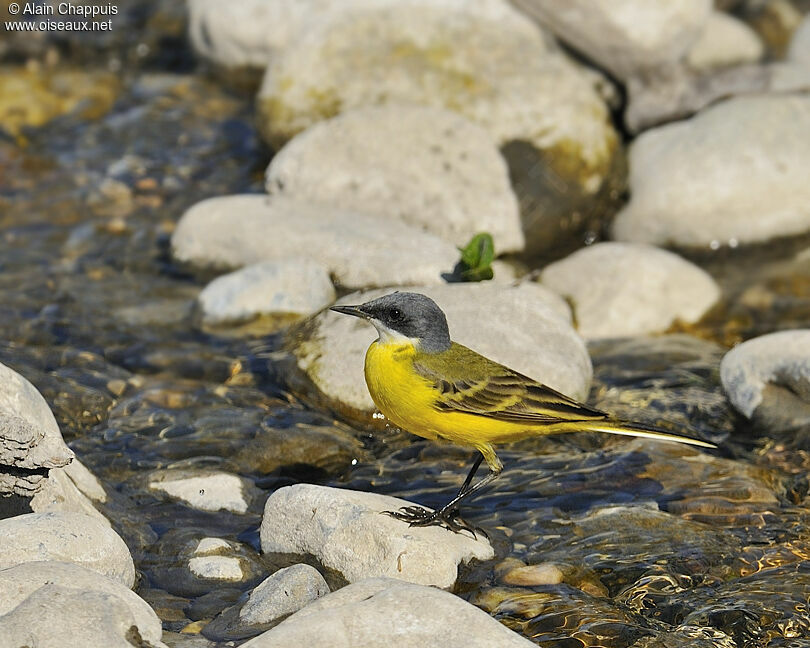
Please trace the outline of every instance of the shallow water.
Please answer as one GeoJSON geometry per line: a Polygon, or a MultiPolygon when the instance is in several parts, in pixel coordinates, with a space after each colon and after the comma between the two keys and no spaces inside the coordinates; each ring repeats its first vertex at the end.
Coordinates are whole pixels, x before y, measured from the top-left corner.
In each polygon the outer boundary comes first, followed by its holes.
{"type": "MultiPolygon", "coordinates": [[[[172,263],[167,250],[172,227],[186,207],[210,195],[262,191],[262,171],[272,154],[260,145],[252,123],[252,99],[201,75],[143,70],[125,79],[113,110],[98,120],[65,118],[24,134],[26,142],[7,136],[0,143],[0,360],[29,378],[49,401],[69,444],[112,495],[105,511],[129,545],[140,573],[138,592],[155,607],[167,630],[177,632],[230,606],[273,565],[259,554],[258,527],[264,495],[281,486],[305,480],[395,495],[439,506],[459,487],[473,458],[471,452],[344,420],[284,388],[281,337],[205,333],[196,324],[192,303],[203,282],[172,263]],[[159,467],[217,467],[251,478],[263,492],[246,514],[201,512],[149,492],[146,475],[159,467]],[[243,556],[253,567],[253,578],[236,588],[203,589],[180,576],[184,546],[207,535],[244,543],[243,556]]],[[[810,429],[767,435],[741,420],[729,407],[719,387],[718,362],[730,343],[768,331],[810,325],[810,260],[792,260],[796,245],[780,244],[701,260],[724,286],[725,301],[703,322],[662,337],[591,344],[595,374],[590,403],[636,420],[688,428],[721,446],[708,454],[684,447],[591,435],[535,439],[500,450],[506,470],[493,487],[464,509],[466,519],[487,531],[498,551],[497,560],[465,570],[457,592],[542,646],[810,646],[810,548],[808,484],[810,429]],[[563,578],[558,584],[515,584],[508,574],[512,567],[552,562],[563,578]]]]}

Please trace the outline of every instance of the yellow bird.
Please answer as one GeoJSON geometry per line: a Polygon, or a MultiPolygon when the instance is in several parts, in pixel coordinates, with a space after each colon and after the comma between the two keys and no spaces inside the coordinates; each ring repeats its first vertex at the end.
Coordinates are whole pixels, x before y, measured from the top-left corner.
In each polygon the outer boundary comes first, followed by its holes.
{"type": "Polygon", "coordinates": [[[480,453],[457,495],[436,512],[412,505],[389,514],[414,526],[440,525],[455,531],[472,530],[459,516],[458,505],[495,479],[504,468],[493,448],[493,444],[521,440],[532,436],[584,431],[595,431],[712,447],[712,443],[668,433],[650,426],[616,420],[607,413],[584,405],[530,378],[491,360],[451,340],[445,315],[433,300],[418,293],[396,292],[357,306],[333,306],[332,310],[366,320],[376,328],[379,336],[368,348],[365,359],[365,379],[372,398],[379,410],[394,424],[414,434],[429,439],[441,439],[477,449],[480,453]],[[491,472],[474,485],[470,485],[483,459],[491,472]]]}

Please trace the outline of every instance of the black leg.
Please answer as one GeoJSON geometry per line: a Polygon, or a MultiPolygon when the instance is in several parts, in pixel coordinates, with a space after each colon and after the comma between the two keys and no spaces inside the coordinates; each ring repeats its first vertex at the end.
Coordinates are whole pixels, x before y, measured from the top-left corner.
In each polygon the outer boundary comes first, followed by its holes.
{"type": "Polygon", "coordinates": [[[459,517],[458,504],[492,482],[502,472],[502,464],[490,446],[484,446],[480,448],[481,456],[477,458],[457,495],[439,510],[431,512],[421,506],[412,506],[404,507],[395,512],[387,511],[383,513],[407,522],[412,526],[443,526],[457,533],[465,530],[469,532],[475,537],[475,529],[459,517]],[[491,472],[470,488],[470,484],[483,459],[486,459],[491,472]]]}

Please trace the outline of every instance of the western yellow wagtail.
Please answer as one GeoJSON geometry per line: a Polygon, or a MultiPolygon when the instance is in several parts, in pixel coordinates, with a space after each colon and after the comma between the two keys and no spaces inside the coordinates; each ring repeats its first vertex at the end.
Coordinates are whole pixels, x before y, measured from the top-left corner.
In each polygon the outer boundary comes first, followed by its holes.
{"type": "Polygon", "coordinates": [[[530,378],[493,361],[451,340],[445,315],[435,302],[421,294],[396,292],[357,306],[334,306],[331,310],[365,319],[377,329],[379,336],[368,348],[365,359],[365,379],[373,400],[382,413],[394,424],[414,434],[429,439],[443,438],[457,444],[476,448],[480,453],[456,496],[439,510],[430,511],[418,506],[409,506],[388,514],[417,526],[440,525],[455,531],[472,530],[459,516],[458,504],[492,482],[504,468],[491,444],[520,440],[531,436],[583,431],[595,431],[676,442],[714,448],[712,443],[668,433],[650,426],[613,419],[605,412],[588,407],[530,378]],[[490,473],[471,487],[475,474],[483,459],[487,461],[490,473]]]}

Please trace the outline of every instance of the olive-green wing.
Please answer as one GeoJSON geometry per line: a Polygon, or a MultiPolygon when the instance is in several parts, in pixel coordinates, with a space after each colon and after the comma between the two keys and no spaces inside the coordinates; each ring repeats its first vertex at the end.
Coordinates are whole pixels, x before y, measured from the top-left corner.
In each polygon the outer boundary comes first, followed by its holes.
{"type": "Polygon", "coordinates": [[[441,411],[465,413],[484,416],[508,422],[532,424],[549,424],[564,421],[586,421],[605,420],[608,414],[586,406],[528,377],[488,359],[461,345],[454,343],[449,350],[436,354],[425,354],[414,361],[414,369],[432,383],[437,395],[434,407],[441,411]]]}

